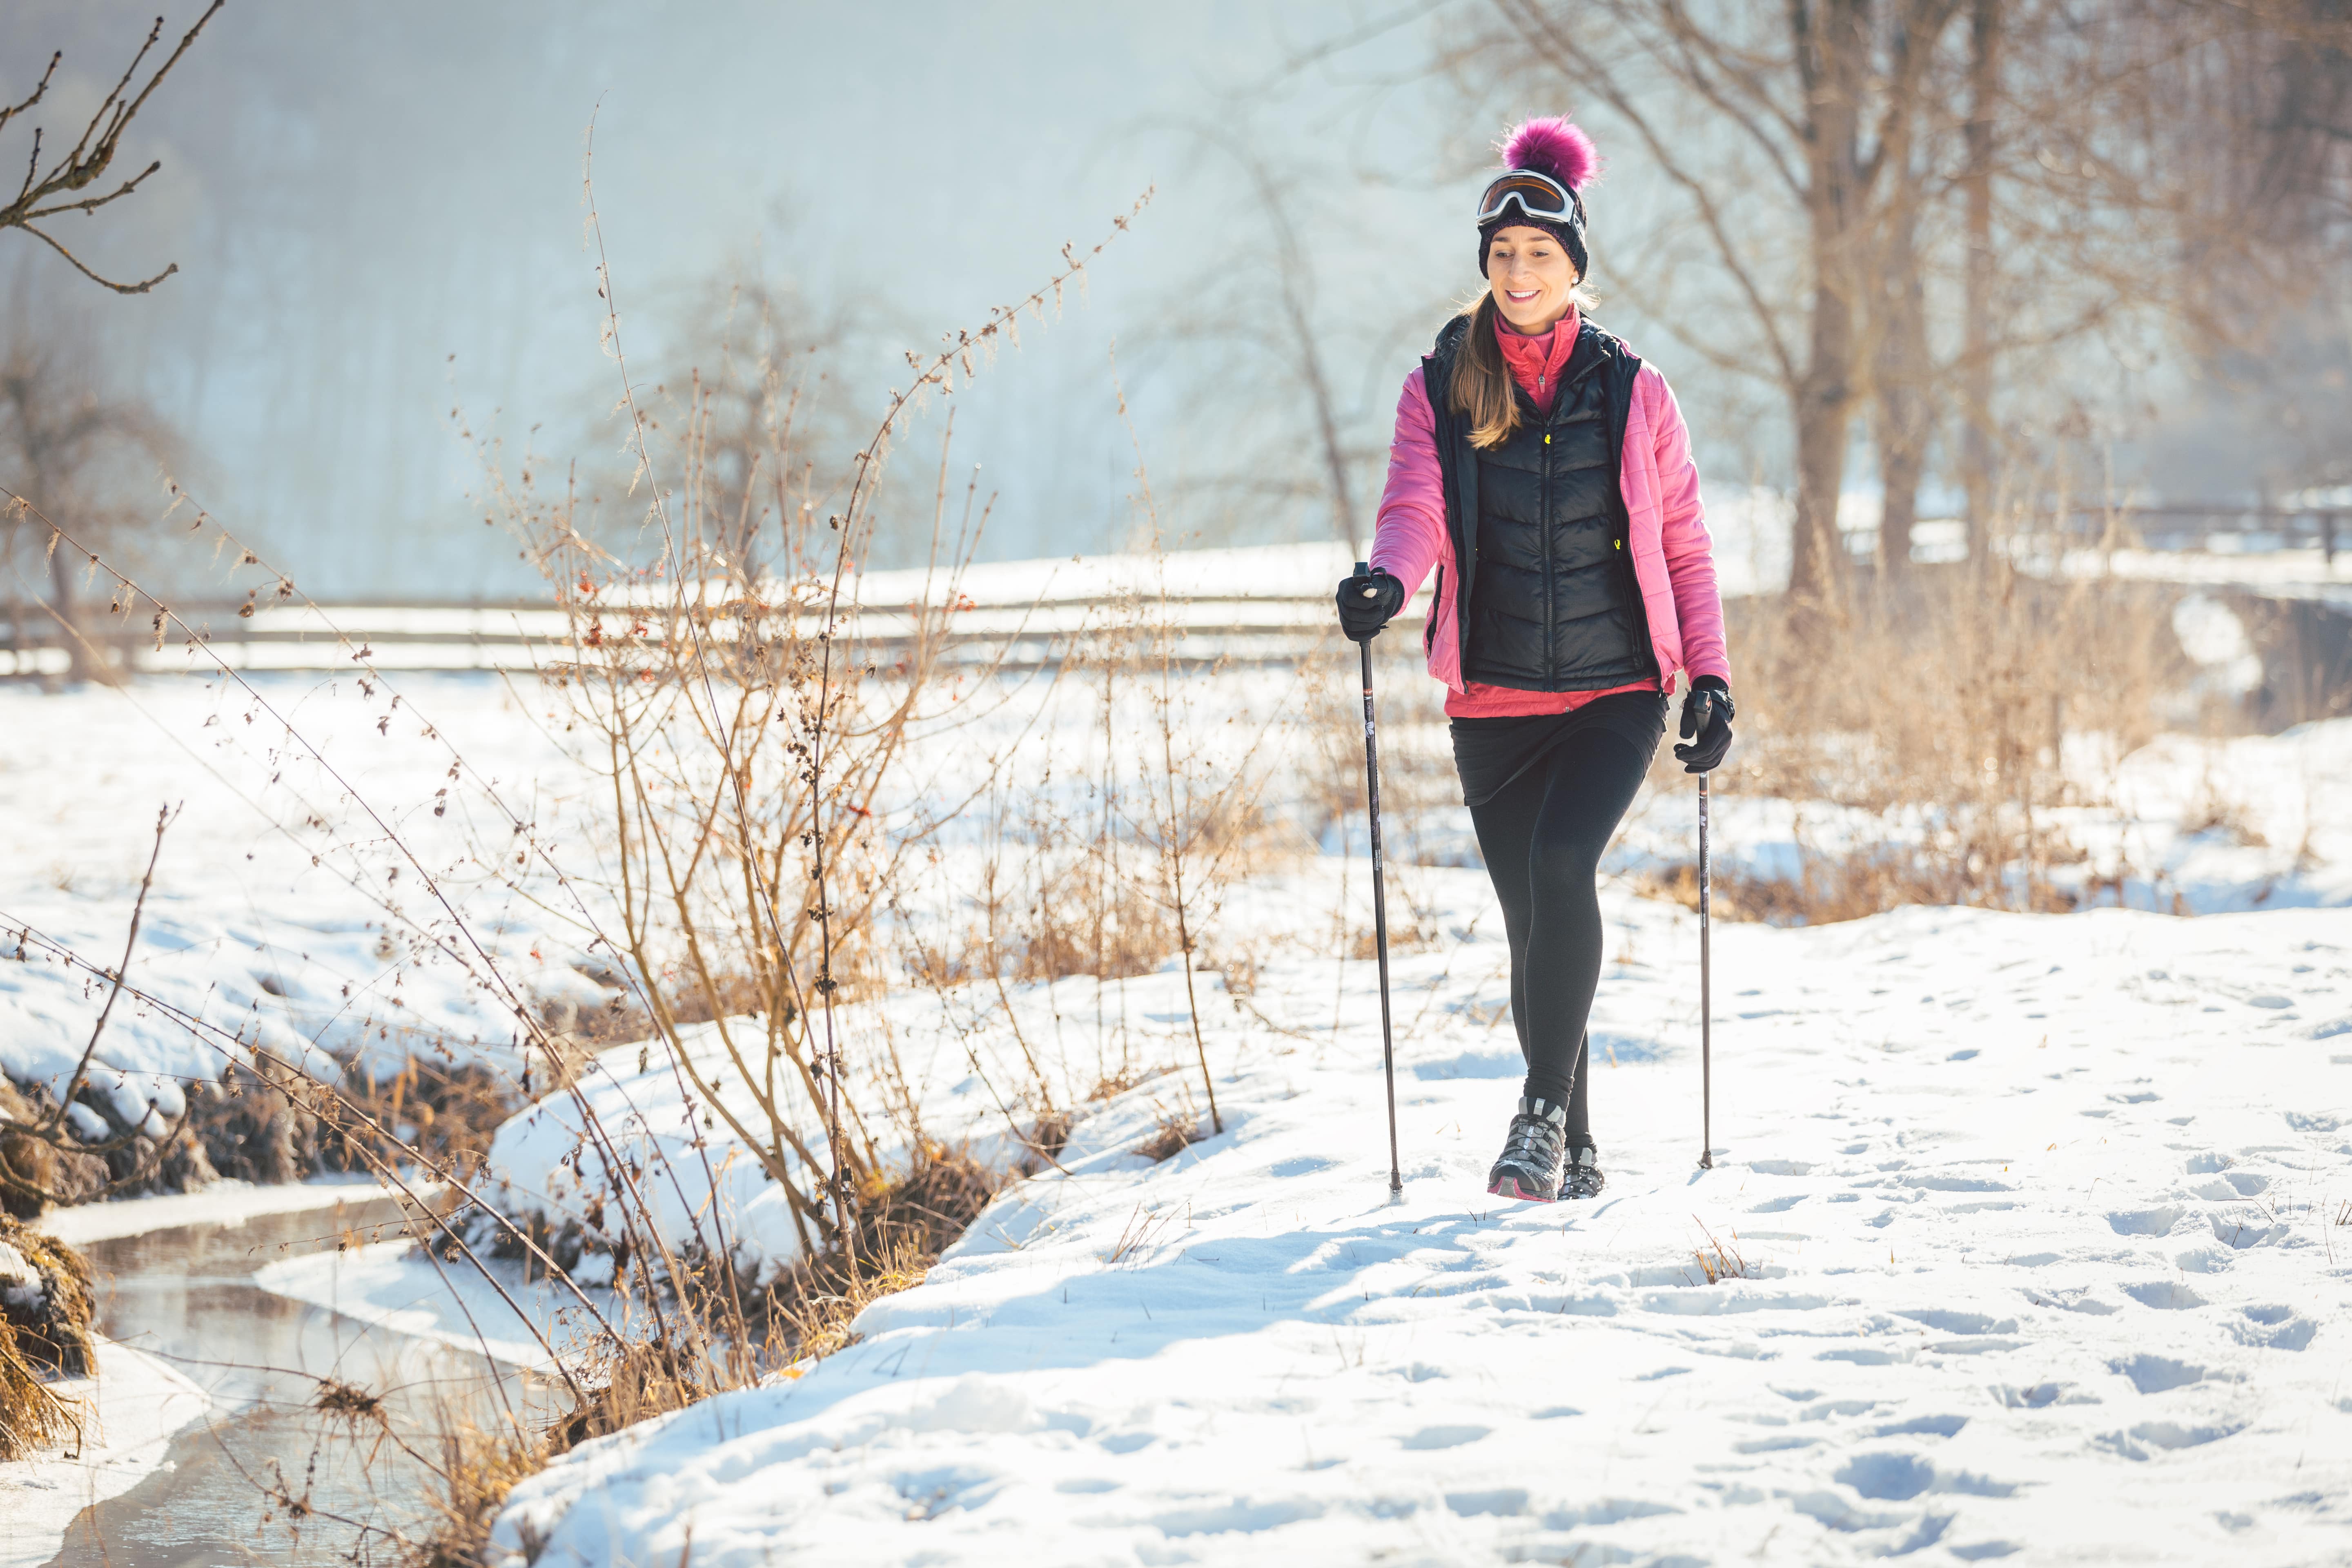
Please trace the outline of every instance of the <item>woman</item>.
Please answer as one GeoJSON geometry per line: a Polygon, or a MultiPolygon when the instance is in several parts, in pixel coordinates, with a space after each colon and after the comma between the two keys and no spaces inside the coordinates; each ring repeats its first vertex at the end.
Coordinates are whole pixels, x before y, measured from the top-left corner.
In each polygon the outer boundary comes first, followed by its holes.
{"type": "Polygon", "coordinates": [[[1601,855],[1639,788],[1661,736],[1675,675],[1687,675],[1676,755],[1693,773],[1717,767],[1729,748],[1733,715],[1721,608],[1687,433],[1664,378],[1588,319],[1585,186],[1598,165],[1590,139],[1564,119],[1524,122],[1502,146],[1504,171],[1486,184],[1477,214],[1484,293],[1440,331],[1433,351],[1404,381],[1369,573],[1342,582],[1337,596],[1343,630],[1358,642],[1375,636],[1435,572],[1425,635],[1428,671],[1444,683],[1458,773],[1503,913],[1511,958],[1511,1011],[1528,1068],[1521,1100],[1487,1185],[1491,1194],[1537,1201],[1594,1197],[1604,1184],[1589,1121],[1587,1026],[1604,951],[1595,879],[1601,855]]]}

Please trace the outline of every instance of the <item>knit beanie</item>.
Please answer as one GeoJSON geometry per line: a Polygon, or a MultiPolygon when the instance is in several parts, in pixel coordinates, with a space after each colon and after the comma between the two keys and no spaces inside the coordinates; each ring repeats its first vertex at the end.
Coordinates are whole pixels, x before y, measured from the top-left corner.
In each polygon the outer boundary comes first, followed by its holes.
{"type": "Polygon", "coordinates": [[[1589,271],[1585,211],[1580,189],[1598,173],[1599,160],[1596,149],[1585,132],[1562,117],[1538,117],[1523,121],[1498,147],[1504,172],[1527,171],[1544,174],[1569,189],[1573,211],[1567,221],[1541,219],[1527,214],[1516,196],[1507,197],[1503,210],[1480,228],[1478,269],[1485,276],[1493,235],[1506,226],[1533,226],[1552,235],[1564,248],[1581,279],[1589,271]]]}

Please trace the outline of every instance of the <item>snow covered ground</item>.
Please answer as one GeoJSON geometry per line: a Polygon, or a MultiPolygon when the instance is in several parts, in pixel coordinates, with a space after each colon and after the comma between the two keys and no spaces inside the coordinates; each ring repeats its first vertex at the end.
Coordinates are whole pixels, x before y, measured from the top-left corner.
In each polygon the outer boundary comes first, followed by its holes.
{"type": "Polygon", "coordinates": [[[1519,1071],[1477,873],[1427,872],[1449,938],[1397,967],[1403,1201],[1389,1203],[1371,966],[1287,960],[1261,969],[1255,996],[1212,1022],[1224,1132],[1156,1165],[1131,1152],[1193,1087],[1163,1077],[1094,1110],[1053,1170],[1008,1191],[920,1287],[867,1309],[855,1346],[797,1374],[583,1447],[518,1489],[499,1530],[512,1563],[647,1562],[765,1563],[1845,1563],[1906,1554],[1924,1562],[2318,1563],[2352,1553],[2352,912],[2290,910],[2183,921],[2121,910],[2053,918],[1920,909],[1822,930],[1717,929],[1714,1171],[1699,1171],[1693,922],[1678,910],[1612,896],[1613,949],[1594,1026],[1595,1123],[1611,1184],[1599,1202],[1545,1207],[1481,1195],[1519,1071]]]}
{"type": "MultiPolygon", "coordinates": [[[[1224,889],[1202,940],[1226,971],[1194,974],[1225,1132],[1156,1166],[1132,1152],[1168,1117],[1207,1113],[1194,1070],[1167,1072],[1088,1109],[1063,1163],[1009,1193],[920,1288],[868,1310],[862,1342],[793,1378],[590,1447],[518,1491],[503,1540],[552,1539],[541,1562],[676,1561],[690,1524],[696,1561],[1395,1562],[1841,1562],[1908,1550],[1927,1560],[2316,1563],[2352,1556],[2352,723],[2210,745],[2167,740],[2115,769],[2113,801],[2072,826],[2205,909],[2260,910],[2191,921],[2116,910],[2054,919],[1916,910],[1814,931],[1717,928],[1716,1171],[1696,1173],[1697,1015],[1690,917],[1615,889],[1593,1059],[1608,1194],[1574,1207],[1498,1205],[1479,1194],[1517,1078],[1491,895],[1443,812],[1393,826],[1392,913],[1418,932],[1397,966],[1405,1202],[1387,1205],[1371,965],[1335,960],[1334,907],[1368,924],[1361,848],[1336,831],[1320,857],[1224,889]]],[[[407,921],[425,907],[355,803],[385,809],[536,995],[602,996],[574,968],[582,933],[541,883],[520,898],[480,863],[511,828],[472,784],[436,816],[451,741],[508,804],[593,868],[577,775],[540,693],[482,677],[403,678],[404,704],[305,677],[264,685],[330,746],[335,777],[306,765],[227,691],[164,679],[59,697],[0,689],[24,847],[0,883],[0,910],[114,963],[156,805],[181,801],[131,969],[141,981],[291,1052],[442,1047],[505,1063],[512,1021],[459,971],[417,961],[407,921]]],[[[845,1012],[856,1061],[895,1041],[935,1135],[1001,1141],[1017,1060],[1036,1054],[1066,1099],[1111,1067],[1190,1059],[1184,974],[1015,988],[1013,1038],[992,994],[900,992],[845,1012]]],[[[530,1330],[390,1247],[271,1269],[263,1284],[404,1331],[471,1343],[468,1310],[506,1360],[544,1359],[530,1330]]],[[[77,1059],[102,996],[59,965],[0,964],[0,1068],[54,1082],[77,1059]]],[[[127,1120],[165,1082],[220,1068],[167,1020],[129,1009],[105,1037],[127,1120]]],[[[621,1049],[593,1086],[647,1144],[689,1145],[687,1100],[665,1065],[621,1049]]],[[[503,1134],[499,1157],[518,1206],[562,1207],[567,1101],[551,1100],[503,1134]]],[[[790,1256],[751,1166],[711,1142],[729,1231],[761,1261],[790,1256]]],[[[1792,806],[1724,796],[1717,851],[1753,866],[1798,845],[1792,806]]],[[[1620,865],[1688,857],[1689,799],[1669,792],[1642,805],[1620,865]]],[[[1299,710],[1286,676],[1259,670],[1199,691],[1202,720],[1299,710]]],[[[948,772],[1029,724],[1017,706],[953,732],[948,772]]],[[[1057,787],[1076,792],[1102,760],[1052,726],[1057,787]]],[[[988,832],[975,822],[943,834],[950,890],[988,832]]],[[[576,1331],[562,1301],[518,1293],[535,1322],[576,1331]]]]}
{"type": "MultiPolygon", "coordinates": [[[[453,922],[387,838],[396,827],[527,995],[598,1001],[605,994],[572,969],[580,936],[494,876],[481,846],[511,841],[485,781],[498,779],[497,801],[530,820],[558,820],[582,784],[520,688],[488,676],[404,678],[402,706],[349,679],[268,678],[259,683],[268,708],[226,684],[163,678],[50,696],[26,687],[0,687],[0,724],[13,739],[0,767],[19,842],[0,876],[0,1069],[17,1081],[62,1089],[89,1043],[107,990],[43,946],[43,936],[109,971],[119,963],[159,809],[173,809],[129,971],[135,984],[233,1036],[331,1078],[353,1056],[485,1060],[515,1072],[516,1020],[472,975],[433,952],[453,922]],[[286,740],[289,718],[332,761],[331,773],[286,740]],[[448,788],[452,746],[480,763],[479,778],[448,788]]],[[[124,1001],[110,1016],[92,1072],[122,1128],[178,1115],[187,1080],[219,1077],[227,1053],[166,1016],[124,1001]]]]}

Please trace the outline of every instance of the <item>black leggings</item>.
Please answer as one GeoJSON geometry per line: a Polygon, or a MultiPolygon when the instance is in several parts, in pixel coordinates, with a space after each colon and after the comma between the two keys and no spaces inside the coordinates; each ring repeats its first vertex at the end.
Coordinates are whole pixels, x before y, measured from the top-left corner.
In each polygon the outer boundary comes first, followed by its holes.
{"type": "MultiPolygon", "coordinates": [[[[1511,962],[1511,1011],[1528,1068],[1524,1094],[1567,1104],[1570,1143],[1590,1140],[1587,1025],[1602,963],[1604,938],[1596,886],[1599,861],[1645,776],[1663,721],[1643,747],[1629,732],[1647,725],[1577,725],[1489,797],[1470,806],[1480,847],[1502,908],[1511,962]]],[[[1643,698],[1649,711],[1664,711],[1659,699],[1643,698]]]]}

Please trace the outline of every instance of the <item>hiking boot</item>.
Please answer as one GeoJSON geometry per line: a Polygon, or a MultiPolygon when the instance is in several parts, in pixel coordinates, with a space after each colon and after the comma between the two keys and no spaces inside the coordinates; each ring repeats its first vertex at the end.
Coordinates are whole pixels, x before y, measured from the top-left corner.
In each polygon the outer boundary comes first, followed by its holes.
{"type": "Polygon", "coordinates": [[[1597,1151],[1589,1142],[1570,1150],[1564,1172],[1562,1196],[1572,1199],[1590,1199],[1598,1195],[1605,1184],[1605,1176],[1598,1166],[1597,1151]]]}
{"type": "Polygon", "coordinates": [[[1545,1203],[1556,1201],[1559,1194],[1565,1139],[1566,1107],[1541,1100],[1522,1097],[1510,1126],[1503,1152],[1490,1171],[1487,1190],[1492,1194],[1545,1203]]]}

